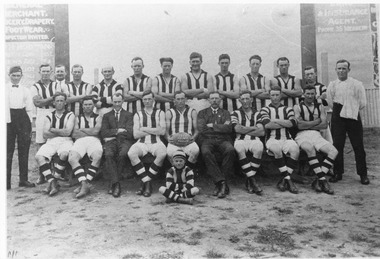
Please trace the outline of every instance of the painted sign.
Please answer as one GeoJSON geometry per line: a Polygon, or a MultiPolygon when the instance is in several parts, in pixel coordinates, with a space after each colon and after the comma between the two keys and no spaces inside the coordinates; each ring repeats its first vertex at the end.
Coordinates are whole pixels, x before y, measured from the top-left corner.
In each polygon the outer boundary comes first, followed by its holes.
{"type": "Polygon", "coordinates": [[[364,31],[368,31],[370,27],[369,20],[368,18],[370,13],[369,6],[368,4],[315,4],[316,30],[317,33],[328,33],[349,32],[364,31]]]}

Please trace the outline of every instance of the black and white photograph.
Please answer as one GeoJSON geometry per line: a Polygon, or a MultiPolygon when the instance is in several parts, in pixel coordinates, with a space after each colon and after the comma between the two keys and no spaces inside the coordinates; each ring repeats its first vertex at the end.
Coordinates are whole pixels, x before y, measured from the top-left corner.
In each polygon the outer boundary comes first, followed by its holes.
{"type": "Polygon", "coordinates": [[[24,259],[170,259],[215,258],[380,258],[380,98],[378,56],[380,4],[359,2],[339,3],[196,1],[177,2],[129,1],[91,2],[6,1],[2,6],[4,99],[3,156],[3,172],[1,258],[24,259]]]}

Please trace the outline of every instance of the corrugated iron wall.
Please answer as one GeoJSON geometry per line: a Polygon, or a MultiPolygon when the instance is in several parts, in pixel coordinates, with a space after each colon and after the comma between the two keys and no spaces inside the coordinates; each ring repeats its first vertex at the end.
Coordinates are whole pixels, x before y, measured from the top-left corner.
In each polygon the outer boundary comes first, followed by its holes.
{"type": "Polygon", "coordinates": [[[367,103],[366,107],[361,111],[361,115],[364,128],[365,127],[380,127],[380,91],[377,87],[372,89],[366,89],[366,93],[367,103]]]}

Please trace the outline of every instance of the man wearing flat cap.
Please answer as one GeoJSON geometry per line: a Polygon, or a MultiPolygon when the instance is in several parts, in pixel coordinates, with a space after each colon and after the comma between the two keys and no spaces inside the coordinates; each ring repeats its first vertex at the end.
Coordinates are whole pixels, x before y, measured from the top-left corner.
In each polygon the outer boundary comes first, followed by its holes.
{"type": "Polygon", "coordinates": [[[6,100],[8,116],[7,121],[7,189],[11,189],[11,183],[12,161],[15,148],[15,142],[17,137],[17,143],[19,166],[19,187],[35,187],[35,184],[28,181],[28,159],[31,140],[31,124],[33,104],[32,97],[29,89],[19,84],[22,77],[22,69],[18,65],[10,68],[9,73],[10,81],[6,86],[7,91],[6,100]]]}

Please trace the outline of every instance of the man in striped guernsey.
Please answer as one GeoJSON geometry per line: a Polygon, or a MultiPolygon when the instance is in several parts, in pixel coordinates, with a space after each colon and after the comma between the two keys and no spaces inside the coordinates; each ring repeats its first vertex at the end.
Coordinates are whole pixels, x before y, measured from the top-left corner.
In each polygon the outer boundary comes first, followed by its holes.
{"type": "Polygon", "coordinates": [[[269,79],[264,76],[259,72],[262,62],[262,58],[258,55],[254,55],[249,58],[249,65],[251,70],[248,74],[243,76],[240,80],[240,90],[248,90],[252,93],[253,101],[252,107],[259,111],[263,106],[265,108],[267,101],[269,105],[269,95],[270,83],[269,79]]]}
{"type": "Polygon", "coordinates": [[[39,166],[40,173],[44,175],[49,184],[47,188],[43,191],[51,196],[55,195],[59,191],[57,181],[53,176],[50,167],[51,158],[57,153],[59,157],[59,162],[54,165],[56,171],[60,173],[64,172],[70,149],[72,148],[73,142],[70,136],[74,127],[74,114],[65,110],[67,95],[61,92],[56,92],[53,97],[53,103],[56,109],[56,110],[47,115],[44,122],[43,134],[47,141],[38,151],[35,156],[36,159],[39,166]]]}
{"type": "Polygon", "coordinates": [[[230,60],[230,56],[227,54],[221,54],[219,57],[219,61],[218,63],[220,67],[220,71],[215,77],[215,87],[218,91],[222,99],[221,108],[222,108],[231,112],[238,109],[242,105],[238,101],[240,89],[239,88],[239,81],[237,77],[229,71],[230,60]]]}
{"type": "Polygon", "coordinates": [[[72,66],[71,73],[74,80],[68,83],[66,87],[62,88],[62,92],[63,92],[68,96],[67,100],[68,106],[68,111],[72,111],[76,116],[83,113],[82,101],[84,97],[91,95],[93,86],[90,84],[83,81],[82,82],[82,78],[84,71],[82,66],[78,64],[72,66]]]}
{"type": "Polygon", "coordinates": [[[129,149],[128,155],[131,161],[133,168],[142,181],[140,190],[136,194],[148,197],[151,195],[152,189],[151,180],[158,174],[159,170],[163,163],[166,156],[166,148],[159,137],[165,135],[166,128],[165,121],[165,116],[164,112],[158,109],[154,108],[154,93],[149,89],[142,94],[142,99],[145,107],[134,115],[133,133],[135,138],[139,140],[129,149]],[[140,159],[148,153],[151,153],[155,158],[155,159],[147,171],[146,171],[144,166],[140,159]]]}
{"type": "Polygon", "coordinates": [[[262,122],[267,132],[267,139],[266,146],[269,154],[273,154],[275,158],[275,163],[282,175],[282,178],[276,186],[282,191],[288,190],[293,193],[298,193],[298,189],[292,181],[290,176],[296,167],[299,155],[299,148],[296,142],[292,138],[289,129],[296,126],[296,122],[293,109],[282,104],[281,103],[281,88],[278,86],[273,86],[270,91],[271,104],[261,109],[260,114],[262,122]],[[288,156],[285,162],[284,154],[288,156]]]}
{"type": "Polygon", "coordinates": [[[181,88],[185,93],[188,100],[188,105],[193,108],[199,111],[206,108],[210,106],[210,104],[207,99],[208,99],[208,93],[214,91],[213,79],[211,75],[201,69],[202,59],[202,55],[196,52],[192,52],[190,56],[190,71],[181,77],[181,88]]]}
{"type": "Polygon", "coordinates": [[[134,74],[126,79],[124,83],[124,99],[125,103],[123,103],[123,108],[128,111],[134,114],[138,111],[141,111],[143,107],[142,95],[145,90],[151,90],[152,85],[152,81],[150,77],[144,74],[143,73],[144,64],[142,58],[138,57],[134,57],[131,62],[131,66],[134,72],[134,74]]]}
{"type": "Polygon", "coordinates": [[[93,87],[92,91],[92,95],[97,97],[97,101],[95,105],[97,109],[96,108],[96,112],[101,116],[108,112],[112,110],[113,105],[112,96],[117,92],[121,94],[123,93],[123,89],[122,85],[117,83],[118,82],[112,78],[115,72],[113,66],[104,66],[101,72],[104,78],[100,83],[93,87]]]}
{"type": "Polygon", "coordinates": [[[172,58],[168,57],[169,58],[160,58],[160,61],[162,69],[162,73],[155,77],[152,82],[152,91],[155,95],[156,107],[157,109],[161,109],[162,111],[166,111],[174,107],[173,98],[174,100],[174,93],[180,89],[180,79],[175,76],[171,74],[172,67],[174,62],[172,58]]]}
{"type": "Polygon", "coordinates": [[[52,71],[52,67],[48,64],[42,64],[39,69],[39,72],[42,78],[32,86],[31,90],[34,104],[37,108],[36,115],[36,143],[40,145],[44,144],[46,141],[43,136],[43,130],[45,116],[49,114],[54,110],[53,101],[53,96],[56,92],[61,91],[56,82],[52,81],[50,78],[52,71]]]}
{"type": "Polygon", "coordinates": [[[59,64],[55,66],[55,70],[54,73],[55,77],[55,81],[57,84],[58,88],[62,90],[63,89],[66,87],[67,88],[66,84],[66,80],[65,79],[66,75],[67,75],[65,66],[63,64],[59,64]]]}
{"type": "Polygon", "coordinates": [[[75,142],[69,153],[68,161],[70,164],[74,174],[78,179],[81,185],[73,192],[77,193],[76,198],[82,198],[90,192],[90,183],[96,174],[100,164],[103,152],[103,148],[99,138],[99,134],[101,126],[101,117],[93,112],[94,106],[94,101],[91,96],[88,96],[83,99],[83,114],[80,114],[75,120],[75,124],[72,136],[75,140],[75,142]],[[85,171],[79,161],[87,154],[91,161],[90,167],[85,171]]]}
{"type": "Polygon", "coordinates": [[[337,149],[329,142],[322,137],[320,130],[327,128],[326,112],[324,106],[316,101],[316,91],[314,86],[309,85],[304,88],[304,101],[301,101],[299,105],[295,105],[294,108],[295,115],[299,131],[295,139],[300,148],[306,152],[309,164],[318,178],[318,179],[313,182],[312,187],[318,192],[324,192],[328,194],[333,194],[334,192],[330,187],[325,177],[332,166],[338,153],[337,149]],[[316,150],[327,155],[327,156],[321,164],[316,155],[316,150]]]}
{"type": "Polygon", "coordinates": [[[282,91],[281,98],[284,100],[282,101],[284,105],[293,108],[294,104],[299,104],[299,99],[302,95],[302,90],[300,80],[294,76],[293,76],[288,73],[289,65],[290,67],[289,59],[285,57],[280,57],[277,61],[277,65],[280,74],[274,77],[271,81],[271,87],[276,86],[280,86],[282,91]]]}
{"type": "Polygon", "coordinates": [[[306,81],[306,86],[312,86],[314,87],[316,92],[315,97],[318,103],[322,103],[324,106],[328,106],[327,99],[326,101],[327,96],[326,89],[327,91],[327,87],[324,85],[318,82],[317,79],[316,69],[312,66],[306,66],[304,70],[304,74],[306,81]]]}
{"type": "Polygon", "coordinates": [[[175,202],[192,205],[193,203],[193,197],[199,193],[199,189],[194,186],[194,174],[191,168],[186,165],[186,155],[181,149],[173,153],[173,166],[168,171],[166,175],[166,187],[162,185],[159,189],[159,192],[164,195],[167,199],[166,203],[175,202]]]}
{"type": "Polygon", "coordinates": [[[130,167],[128,156],[128,152],[133,144],[134,143],[133,130],[133,115],[122,108],[123,100],[123,95],[117,92],[113,96],[113,110],[105,114],[103,117],[101,129],[101,135],[105,143],[104,145],[105,163],[105,171],[109,176],[110,180],[108,194],[112,195],[116,198],[120,196],[121,188],[119,180],[124,169],[130,167]]]}
{"type": "Polygon", "coordinates": [[[243,172],[247,176],[246,186],[248,193],[255,193],[258,195],[262,195],[262,190],[257,183],[254,177],[261,164],[261,159],[263,151],[263,144],[258,137],[265,135],[265,131],[261,122],[258,118],[260,113],[253,108],[252,107],[253,98],[250,91],[245,90],[240,93],[240,101],[243,106],[239,109],[234,111],[231,116],[231,121],[236,133],[236,138],[234,143],[234,147],[239,157],[239,163],[243,172]],[[246,154],[249,150],[253,155],[249,160],[246,155],[246,154]]]}
{"type": "Polygon", "coordinates": [[[229,188],[226,182],[227,176],[233,172],[233,166],[235,158],[235,150],[232,144],[232,139],[231,137],[232,129],[230,113],[220,107],[221,98],[218,92],[214,91],[209,94],[209,100],[211,107],[201,110],[198,115],[198,129],[200,133],[198,142],[201,143],[201,150],[203,159],[206,165],[208,174],[210,175],[215,185],[213,195],[219,198],[225,198],[229,193],[229,188]],[[218,156],[221,156],[223,160],[221,166],[219,166],[217,160],[218,156]]]}
{"type": "Polygon", "coordinates": [[[186,96],[184,92],[180,91],[176,91],[174,94],[174,103],[175,107],[170,109],[166,113],[166,132],[165,136],[168,141],[167,150],[167,155],[171,163],[172,161],[172,157],[175,151],[179,150],[179,149],[183,150],[188,157],[187,164],[189,167],[193,169],[197,160],[199,153],[199,148],[195,141],[185,146],[181,147],[174,145],[172,139],[174,134],[182,132],[189,133],[194,141],[198,136],[197,121],[197,111],[185,104],[186,102],[186,96]]]}

